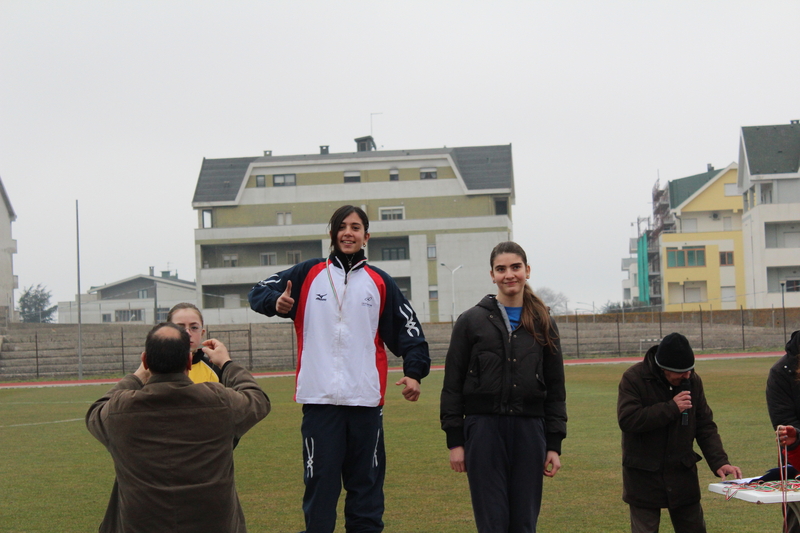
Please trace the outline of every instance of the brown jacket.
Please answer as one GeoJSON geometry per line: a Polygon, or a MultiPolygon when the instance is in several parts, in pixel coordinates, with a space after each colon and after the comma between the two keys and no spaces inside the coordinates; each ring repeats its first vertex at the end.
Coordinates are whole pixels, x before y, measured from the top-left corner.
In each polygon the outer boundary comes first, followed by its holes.
{"type": "Polygon", "coordinates": [[[134,374],[127,376],[91,406],[86,416],[87,429],[109,450],[114,462],[119,489],[114,491],[100,532],[194,532],[198,531],[245,532],[246,528],[234,481],[233,442],[267,415],[270,409],[269,399],[246,369],[235,363],[225,365],[220,383],[193,383],[185,374],[154,374],[145,386],[134,374]]]}
{"type": "Polygon", "coordinates": [[[643,361],[632,366],[623,375],[619,388],[617,412],[619,425],[622,432],[623,499],[626,503],[640,507],[655,508],[674,508],[695,503],[701,499],[696,464],[702,458],[692,450],[695,439],[713,473],[730,462],[723,448],[711,410],[707,404],[701,379],[694,371],[689,379],[692,402],[687,425],[681,425],[681,413],[672,398],[680,391],[669,384],[654,359],[655,349],[650,349],[643,361]]]}

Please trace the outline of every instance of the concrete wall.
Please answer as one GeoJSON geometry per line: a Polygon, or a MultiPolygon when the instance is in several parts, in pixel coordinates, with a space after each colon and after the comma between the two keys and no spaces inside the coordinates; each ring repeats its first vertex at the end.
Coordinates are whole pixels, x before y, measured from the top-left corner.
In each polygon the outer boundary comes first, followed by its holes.
{"type": "MultiPolygon", "coordinates": [[[[744,327],[741,312],[727,311],[704,312],[701,325],[699,313],[626,313],[624,323],[621,315],[588,315],[555,317],[559,328],[563,354],[568,358],[603,357],[641,355],[667,333],[678,331],[687,336],[695,350],[723,350],[730,351],[755,350],[782,351],[785,342],[781,308],[771,313],[767,310],[744,311],[744,327]]],[[[30,380],[38,378],[75,378],[78,372],[78,334],[76,325],[15,324],[2,330],[0,353],[0,380],[30,380]]],[[[296,361],[296,342],[293,325],[285,320],[284,323],[207,325],[209,336],[218,338],[228,346],[233,359],[258,372],[294,369],[296,361]]],[[[138,366],[149,325],[109,325],[96,324],[82,326],[82,361],[84,378],[118,376],[134,371],[138,366]]],[[[450,339],[451,323],[423,324],[434,365],[443,365],[450,339]]],[[[786,310],[786,336],[800,327],[800,308],[786,310]]],[[[389,366],[402,366],[402,360],[390,356],[389,366]]]]}

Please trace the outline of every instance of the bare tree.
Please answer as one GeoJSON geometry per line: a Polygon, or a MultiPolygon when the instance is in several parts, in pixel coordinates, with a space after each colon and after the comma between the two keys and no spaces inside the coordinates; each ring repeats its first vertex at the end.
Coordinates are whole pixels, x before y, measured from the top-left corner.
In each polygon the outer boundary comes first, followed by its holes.
{"type": "Polygon", "coordinates": [[[541,287],[533,291],[551,308],[551,314],[558,315],[568,314],[568,308],[569,298],[562,293],[554,291],[554,290],[547,287],[541,287]]]}

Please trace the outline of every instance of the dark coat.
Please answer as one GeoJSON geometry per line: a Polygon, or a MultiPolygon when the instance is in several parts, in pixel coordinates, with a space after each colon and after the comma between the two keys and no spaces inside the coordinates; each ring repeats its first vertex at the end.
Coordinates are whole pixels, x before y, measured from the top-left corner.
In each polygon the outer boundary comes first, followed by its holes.
{"type": "Polygon", "coordinates": [[[723,448],[711,410],[707,404],[701,379],[694,371],[689,379],[692,402],[687,425],[681,425],[681,413],[672,398],[681,390],[670,385],[655,362],[655,346],[647,352],[643,361],[632,366],[624,373],[620,383],[617,410],[619,426],[622,431],[623,499],[626,503],[640,507],[657,508],[675,508],[698,502],[701,498],[696,463],[703,458],[693,451],[693,440],[697,442],[713,473],[730,462],[723,448]]]}
{"type": "Polygon", "coordinates": [[[118,482],[100,531],[105,532],[174,532],[213,531],[241,533],[247,530],[235,487],[233,456],[234,441],[267,415],[270,409],[269,400],[249,372],[235,363],[227,363],[222,372],[222,383],[192,383],[185,374],[153,374],[145,386],[135,375],[128,375],[89,408],[86,417],[87,428],[108,450],[113,458],[118,482]]]}
{"type": "Polygon", "coordinates": [[[551,319],[551,334],[555,340],[555,349],[544,348],[524,327],[519,326],[510,335],[494,295],[487,295],[477,305],[463,313],[455,324],[446,358],[444,382],[441,397],[441,425],[447,436],[447,447],[464,446],[464,416],[476,414],[495,414],[513,416],[544,417],[547,449],[561,453],[561,441],[565,438],[567,420],[563,363],[556,324],[551,319]]]}
{"type": "Polygon", "coordinates": [[[771,422],[774,429],[779,425],[791,425],[800,428],[800,382],[797,378],[798,353],[800,349],[800,330],[792,333],[790,340],[786,344],[786,352],[770,369],[767,381],[766,392],[767,405],[771,422]]]}

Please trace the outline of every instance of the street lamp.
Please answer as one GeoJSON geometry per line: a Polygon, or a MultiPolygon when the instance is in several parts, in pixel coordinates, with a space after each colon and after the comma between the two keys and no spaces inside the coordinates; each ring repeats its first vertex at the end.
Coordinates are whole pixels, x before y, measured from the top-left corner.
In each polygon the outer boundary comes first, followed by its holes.
{"type": "Polygon", "coordinates": [[[592,309],[593,319],[593,323],[597,322],[596,321],[595,316],[596,315],[595,310],[595,305],[593,301],[591,304],[583,302],[576,302],[577,304],[588,305],[586,306],[591,305],[592,309]]]}
{"type": "Polygon", "coordinates": [[[455,322],[454,321],[455,313],[455,289],[454,276],[455,272],[462,268],[464,265],[460,265],[452,269],[443,262],[439,264],[447,269],[451,272],[451,282],[452,308],[451,321],[455,322]]]}
{"type": "Polygon", "coordinates": [[[781,291],[782,309],[783,319],[784,341],[785,342],[787,341],[786,334],[786,318],[785,309],[784,292],[786,281],[780,281],[781,291]]]}

